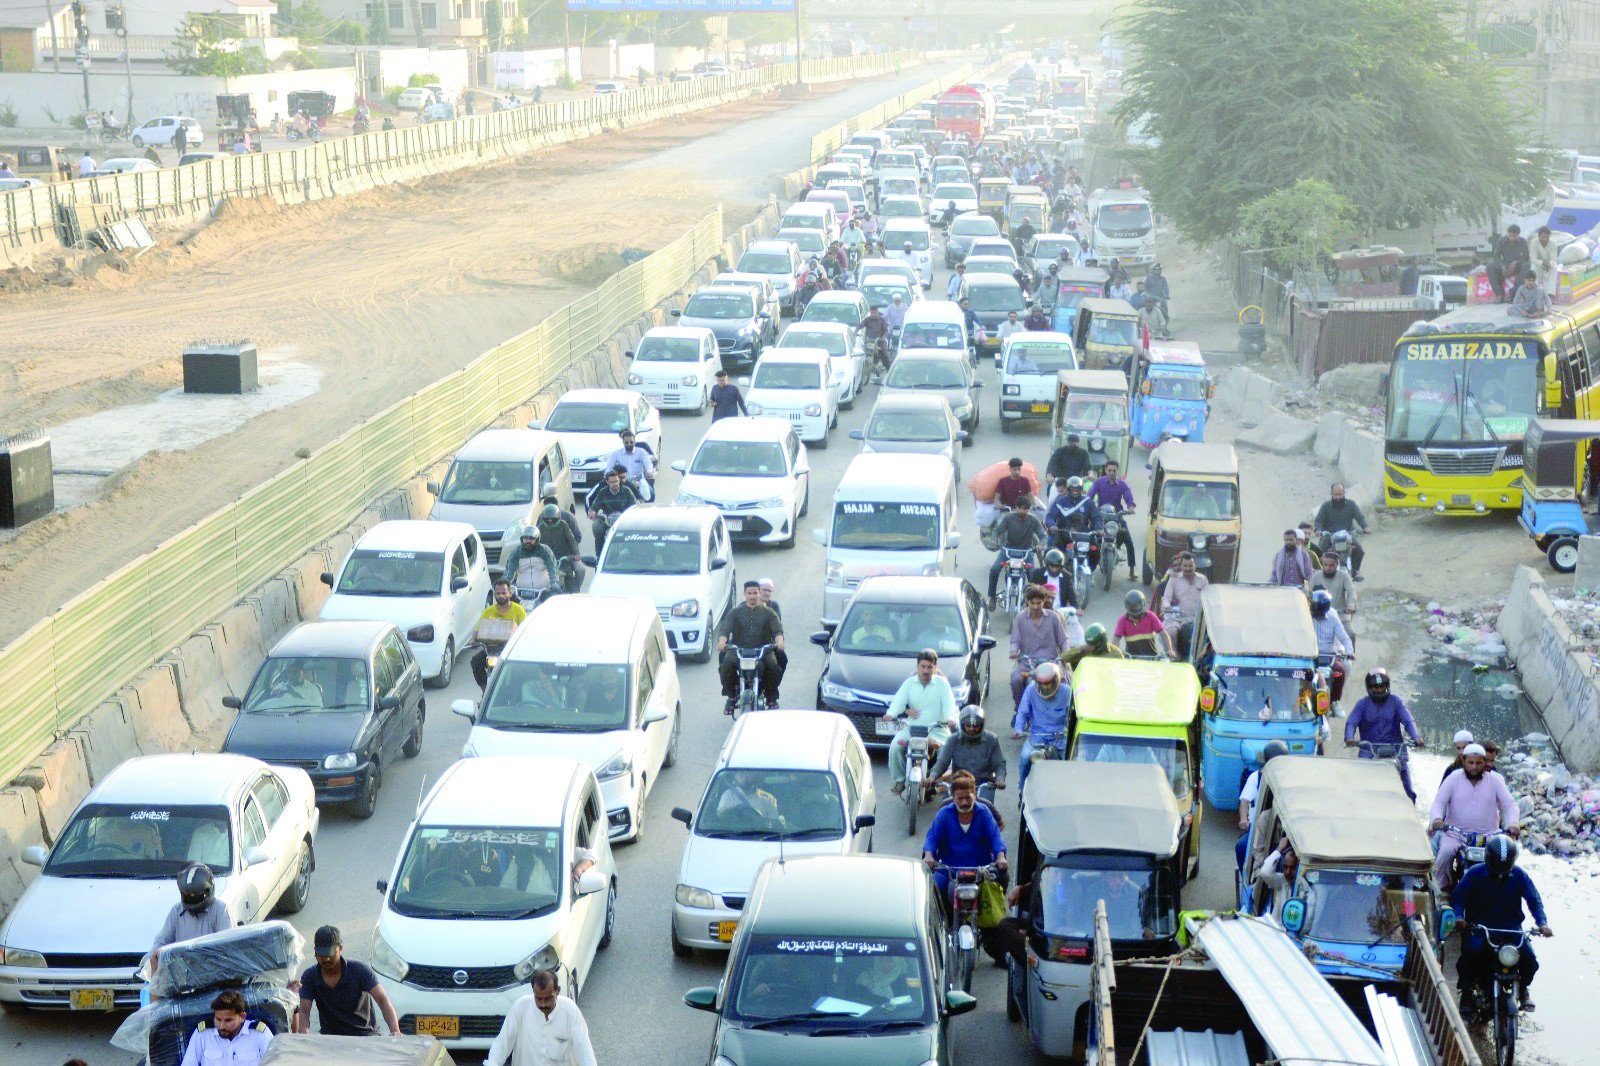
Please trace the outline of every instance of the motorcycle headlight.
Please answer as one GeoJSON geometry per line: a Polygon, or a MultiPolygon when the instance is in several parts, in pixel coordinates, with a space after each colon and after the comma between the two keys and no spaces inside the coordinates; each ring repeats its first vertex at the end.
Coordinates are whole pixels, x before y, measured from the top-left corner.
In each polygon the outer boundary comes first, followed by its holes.
{"type": "Polygon", "coordinates": [[[381,935],[375,932],[368,959],[374,969],[384,976],[403,981],[408,972],[408,965],[387,943],[381,935]]]}
{"type": "Polygon", "coordinates": [[[613,780],[630,773],[632,768],[631,754],[625,751],[614,756],[598,769],[596,773],[596,778],[602,781],[613,780]]]}
{"type": "Polygon", "coordinates": [[[822,413],[822,405],[818,403],[806,405],[803,409],[803,415],[810,417],[820,416],[822,413]]]}
{"type": "Polygon", "coordinates": [[[47,968],[47,963],[42,953],[30,950],[6,946],[0,948],[0,965],[29,968],[47,968]]]}
{"type": "Polygon", "coordinates": [[[842,588],[845,584],[842,563],[836,562],[829,562],[826,567],[825,574],[825,585],[842,588]]]}
{"type": "Polygon", "coordinates": [[[762,404],[746,402],[746,408],[750,415],[757,416],[764,414],[764,407],[762,404]]]}
{"type": "Polygon", "coordinates": [[[518,982],[527,982],[538,970],[558,970],[560,963],[559,953],[553,946],[547,945],[515,965],[513,975],[518,982]]]}
{"type": "Polygon", "coordinates": [[[1091,439],[1089,443],[1089,450],[1094,451],[1104,451],[1104,441],[1100,439],[1091,439]]]}
{"type": "Polygon", "coordinates": [[[633,373],[629,373],[627,377],[627,383],[630,385],[642,385],[644,379],[640,375],[633,373]]]}
{"type": "Polygon", "coordinates": [[[784,497],[771,497],[756,502],[755,507],[761,509],[775,508],[783,506],[785,502],[784,497]]]}
{"type": "Polygon", "coordinates": [[[821,686],[823,698],[839,701],[854,701],[854,692],[849,688],[824,680],[821,686]]]}
{"type": "Polygon", "coordinates": [[[1497,951],[1497,958],[1501,967],[1509,969],[1519,966],[1520,962],[1520,951],[1517,946],[1508,944],[1499,947],[1497,951]]]}
{"type": "Polygon", "coordinates": [[[698,601],[694,599],[686,599],[671,606],[671,614],[675,617],[693,618],[698,616],[700,609],[698,601]]]}
{"type": "Polygon", "coordinates": [[[323,767],[329,770],[352,769],[358,765],[360,759],[355,752],[346,752],[327,755],[323,761],[323,767]]]}
{"type": "Polygon", "coordinates": [[[1010,396],[1020,395],[1020,385],[1014,384],[1007,384],[1003,386],[1003,394],[1010,396]]]}
{"type": "Polygon", "coordinates": [[[678,884],[676,888],[676,900],[682,906],[698,909],[714,909],[716,905],[714,896],[708,890],[684,884],[678,884]]]}
{"type": "Polygon", "coordinates": [[[689,387],[696,387],[699,383],[699,378],[693,375],[689,375],[682,378],[680,383],[684,386],[689,387]]]}

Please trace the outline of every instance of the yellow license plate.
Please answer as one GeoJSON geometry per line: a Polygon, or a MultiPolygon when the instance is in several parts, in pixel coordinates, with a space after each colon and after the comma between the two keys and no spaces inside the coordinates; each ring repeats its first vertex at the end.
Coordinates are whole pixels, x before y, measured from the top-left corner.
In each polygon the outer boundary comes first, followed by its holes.
{"type": "Polygon", "coordinates": [[[111,1011],[114,1007],[114,992],[110,989],[72,989],[69,994],[69,1005],[72,1010],[99,1011],[111,1011]]]}
{"type": "Polygon", "coordinates": [[[1037,402],[1031,404],[1031,413],[1049,413],[1050,409],[1050,404],[1046,402],[1037,402]]]}
{"type": "Polygon", "coordinates": [[[418,1016],[416,1020],[416,1035],[423,1036],[430,1036],[441,1039],[455,1039],[460,1037],[460,1019],[456,1016],[418,1016]]]}
{"type": "Polygon", "coordinates": [[[724,943],[729,943],[733,939],[737,926],[737,921],[720,921],[718,924],[718,940],[724,943]]]}

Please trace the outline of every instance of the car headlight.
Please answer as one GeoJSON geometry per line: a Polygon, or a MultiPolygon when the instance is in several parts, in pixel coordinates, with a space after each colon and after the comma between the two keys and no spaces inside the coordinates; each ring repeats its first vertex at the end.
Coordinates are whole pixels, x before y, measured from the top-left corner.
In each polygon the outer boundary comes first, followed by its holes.
{"type": "Polygon", "coordinates": [[[475,747],[472,743],[468,742],[462,748],[461,758],[465,759],[478,757],[475,747]]]}
{"type": "Polygon", "coordinates": [[[1518,966],[1520,962],[1520,951],[1517,946],[1508,944],[1499,947],[1497,951],[1497,958],[1500,965],[1504,968],[1510,969],[1518,966]]]}
{"type": "Polygon", "coordinates": [[[642,385],[644,380],[640,375],[633,373],[629,373],[627,377],[627,383],[630,385],[642,385]]]}
{"type": "Polygon", "coordinates": [[[686,493],[680,491],[677,496],[677,504],[685,506],[703,505],[706,501],[699,497],[686,493]]]}
{"type": "Polygon", "coordinates": [[[964,706],[971,692],[971,682],[964,681],[952,686],[952,692],[954,700],[958,707],[964,706]]]}
{"type": "Polygon", "coordinates": [[[809,404],[804,407],[802,412],[803,416],[814,417],[820,416],[823,412],[823,409],[820,403],[809,404]]]}
{"type": "Polygon", "coordinates": [[[758,509],[769,509],[784,506],[786,500],[782,497],[772,497],[757,501],[754,506],[758,509]]]}
{"type": "Polygon", "coordinates": [[[749,414],[753,416],[758,416],[764,414],[764,406],[758,403],[746,402],[746,408],[749,414]]]}
{"type": "Polygon", "coordinates": [[[699,383],[698,377],[693,375],[689,375],[682,378],[680,383],[684,386],[689,387],[696,387],[699,383]]]}
{"type": "Polygon", "coordinates": [[[734,1060],[722,1055],[718,1055],[713,1062],[713,1066],[737,1066],[734,1060]]]}
{"type": "Polygon", "coordinates": [[[353,752],[330,754],[324,758],[323,763],[324,769],[332,770],[353,769],[359,764],[359,756],[353,752]]]}
{"type": "Polygon", "coordinates": [[[671,613],[674,617],[693,618],[698,616],[701,607],[696,599],[687,599],[671,605],[671,613]]]}
{"type": "Polygon", "coordinates": [[[425,644],[431,643],[435,636],[434,625],[426,624],[412,627],[406,631],[406,639],[411,642],[425,644]]]}
{"type": "Polygon", "coordinates": [[[369,952],[368,961],[378,973],[396,980],[403,980],[408,972],[408,965],[387,943],[380,933],[374,933],[372,946],[369,952]]]}
{"type": "Polygon", "coordinates": [[[941,573],[941,564],[936,562],[925,564],[922,568],[921,572],[922,576],[939,576],[941,573]]]}
{"type": "Polygon", "coordinates": [[[1003,394],[1010,396],[1020,395],[1020,385],[1014,384],[1007,384],[1003,386],[1003,394]]]}
{"type": "Polygon", "coordinates": [[[614,756],[598,769],[596,773],[597,779],[602,781],[613,780],[630,773],[632,768],[631,754],[625,751],[614,756]]]}
{"type": "Polygon", "coordinates": [[[0,948],[0,965],[30,968],[47,968],[47,963],[42,953],[25,949],[6,946],[0,948]]]}
{"type": "Polygon", "coordinates": [[[676,888],[676,900],[682,906],[699,909],[715,909],[716,903],[713,894],[703,889],[684,884],[678,884],[676,888]]]}
{"type": "Polygon", "coordinates": [[[842,563],[836,562],[828,562],[825,571],[825,584],[829,586],[841,587],[845,585],[842,563]]]}
{"type": "Polygon", "coordinates": [[[547,945],[514,966],[513,975],[518,982],[525,982],[531,979],[532,975],[541,970],[559,970],[560,958],[556,949],[551,945],[547,945]]]}
{"type": "Polygon", "coordinates": [[[824,680],[821,686],[821,691],[824,698],[839,701],[852,701],[856,694],[849,688],[824,680]]]}

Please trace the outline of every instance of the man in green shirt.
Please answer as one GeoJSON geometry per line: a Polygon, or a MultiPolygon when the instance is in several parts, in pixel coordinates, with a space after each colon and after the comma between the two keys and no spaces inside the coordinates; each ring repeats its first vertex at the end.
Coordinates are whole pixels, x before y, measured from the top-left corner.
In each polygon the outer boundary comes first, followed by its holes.
{"type": "Polygon", "coordinates": [[[947,680],[938,669],[938,652],[931,648],[924,648],[918,653],[915,675],[902,682],[882,720],[893,721],[904,715],[906,722],[891,740],[889,759],[894,795],[903,793],[906,777],[906,754],[909,733],[907,727],[912,724],[929,726],[930,750],[945,743],[956,724],[956,709],[953,692],[947,680]]]}

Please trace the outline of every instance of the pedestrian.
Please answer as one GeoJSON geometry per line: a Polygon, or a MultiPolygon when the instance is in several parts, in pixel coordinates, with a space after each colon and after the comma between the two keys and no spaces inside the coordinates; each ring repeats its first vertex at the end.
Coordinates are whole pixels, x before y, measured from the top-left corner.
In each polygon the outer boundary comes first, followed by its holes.
{"type": "Polygon", "coordinates": [[[1283,535],[1283,545],[1272,561],[1270,579],[1272,584],[1304,589],[1314,575],[1316,569],[1307,550],[1302,546],[1299,533],[1294,529],[1287,529],[1283,535]]]}
{"type": "Polygon", "coordinates": [[[9,160],[0,160],[0,179],[15,179],[17,176],[11,167],[9,160]]]}
{"type": "Polygon", "coordinates": [[[376,1035],[377,1027],[366,1006],[367,995],[377,1005],[391,1035],[401,1036],[398,1018],[386,991],[366,964],[343,957],[341,933],[337,927],[325,924],[314,935],[315,963],[303,972],[300,979],[299,1006],[293,1021],[293,1032],[308,1033],[312,1006],[316,1005],[321,1033],[325,1035],[366,1036],[376,1035]]]}
{"type": "Polygon", "coordinates": [[[730,384],[728,372],[724,369],[719,369],[714,377],[716,381],[710,393],[713,422],[726,418],[750,414],[738,386],[730,384]]]}
{"type": "Polygon", "coordinates": [[[552,970],[540,970],[533,975],[531,982],[532,994],[513,1003],[484,1061],[488,1066],[598,1066],[585,1019],[574,1000],[560,994],[559,978],[552,970]]]}
{"type": "Polygon", "coordinates": [[[78,173],[79,177],[84,178],[91,176],[93,172],[97,169],[97,164],[86,148],[78,160],[78,173]]]}
{"type": "Polygon", "coordinates": [[[175,125],[172,142],[174,149],[179,157],[186,153],[188,145],[188,129],[182,121],[178,121],[175,125]]]}
{"type": "Polygon", "coordinates": [[[464,111],[467,116],[473,116],[475,112],[474,94],[469,91],[464,94],[464,111]]]}
{"type": "Polygon", "coordinates": [[[201,1022],[189,1040],[180,1066],[217,1066],[225,1063],[237,1066],[252,1066],[260,1061],[274,1036],[263,1022],[247,1022],[247,1005],[242,993],[235,989],[221,991],[211,1002],[212,1018],[210,1023],[201,1022]]]}

